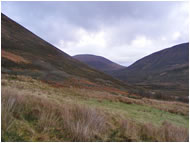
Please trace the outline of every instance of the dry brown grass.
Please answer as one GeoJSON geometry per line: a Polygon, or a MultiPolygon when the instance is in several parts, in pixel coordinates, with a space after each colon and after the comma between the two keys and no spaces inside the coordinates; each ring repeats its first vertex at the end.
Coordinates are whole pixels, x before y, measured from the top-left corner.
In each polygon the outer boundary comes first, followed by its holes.
{"type": "MultiPolygon", "coordinates": [[[[114,102],[122,102],[128,104],[132,104],[147,105],[167,112],[184,115],[187,116],[189,115],[189,105],[185,103],[170,101],[164,101],[152,99],[145,98],[139,99],[135,99],[130,97],[124,96],[120,96],[123,94],[119,94],[121,93],[115,91],[116,95],[109,92],[104,91],[100,91],[92,89],[78,88],[67,88],[63,87],[57,88],[53,87],[48,84],[43,83],[39,81],[37,81],[29,77],[21,76],[17,76],[13,78],[16,78],[18,83],[11,83],[14,84],[14,87],[20,88],[22,89],[24,85],[26,89],[26,82],[27,84],[27,90],[32,88],[30,87],[32,86],[37,90],[41,90],[39,91],[54,93],[59,94],[65,91],[75,94],[77,93],[77,95],[87,99],[90,98],[95,98],[101,102],[101,100],[108,100],[114,102]]],[[[10,80],[8,84],[7,80],[2,80],[3,84],[6,85],[10,84],[10,80]]],[[[8,75],[2,75],[3,77],[3,79],[6,79],[11,76],[8,75]]]]}
{"type": "Polygon", "coordinates": [[[166,121],[159,127],[157,127],[150,123],[138,124],[140,125],[135,124],[133,121],[127,120],[121,120],[120,123],[120,136],[124,137],[125,138],[129,141],[151,141],[156,142],[154,141],[167,142],[186,142],[189,140],[189,136],[188,129],[180,127],[178,127],[166,121]]]}
{"type": "Polygon", "coordinates": [[[70,141],[91,141],[100,139],[102,135],[101,134],[106,128],[105,124],[106,122],[105,118],[98,109],[90,108],[86,106],[74,104],[61,105],[57,103],[50,101],[43,97],[39,97],[25,94],[24,92],[18,93],[18,90],[7,88],[3,88],[2,93],[2,132],[8,132],[8,129],[11,128],[14,121],[18,119],[21,120],[25,120],[29,122],[33,125],[37,132],[42,133],[42,132],[51,134],[51,133],[56,131],[60,131],[59,136],[65,137],[70,141]]]}
{"type": "Polygon", "coordinates": [[[20,105],[22,101],[22,97],[18,95],[18,94],[17,90],[13,89],[6,88],[2,88],[1,95],[1,113],[2,117],[1,119],[2,131],[3,133],[6,132],[13,126],[15,119],[13,116],[18,117],[18,114],[22,109],[20,105]],[[14,95],[14,96],[11,95],[15,94],[14,95]]]}
{"type": "MultiPolygon", "coordinates": [[[[35,131],[35,137],[31,134],[31,138],[35,138],[35,142],[36,141],[108,141],[106,140],[113,141],[188,141],[188,130],[182,127],[178,127],[174,125],[167,122],[163,123],[160,127],[158,127],[149,123],[137,123],[136,121],[125,119],[117,120],[122,117],[115,115],[108,115],[109,113],[105,111],[87,106],[77,104],[73,104],[73,102],[70,102],[63,105],[58,102],[52,98],[48,98],[48,96],[39,95],[31,94],[33,92],[27,92],[23,90],[16,88],[9,87],[5,84],[7,87],[3,86],[2,91],[2,133],[10,132],[9,130],[14,128],[13,126],[15,122],[20,121],[29,122],[30,127],[35,131]],[[112,131],[117,134],[109,138],[110,134],[112,131]]],[[[127,97],[113,95],[109,93],[105,92],[100,92],[73,88],[72,90],[80,96],[83,96],[88,99],[88,97],[93,97],[97,99],[101,102],[103,98],[104,99],[109,100],[113,102],[121,102],[129,104],[138,104],[147,105],[158,108],[161,108],[166,111],[170,109],[176,110],[177,107],[181,107],[181,111],[176,114],[183,112],[182,109],[186,109],[188,105],[182,103],[174,102],[166,102],[148,99],[145,98],[141,100],[132,99],[127,97]]],[[[48,90],[52,90],[51,94],[56,93],[64,89],[57,90],[56,88],[56,92],[53,92],[54,88],[48,88],[48,90]]],[[[19,85],[21,82],[15,83],[19,85]]],[[[43,90],[47,89],[45,86],[43,90]]],[[[25,79],[22,80],[24,83],[25,79]]],[[[57,97],[56,95],[53,97],[57,97]]],[[[70,92],[71,91],[67,89],[70,92]]]]}
{"type": "Polygon", "coordinates": [[[65,130],[69,133],[67,137],[71,139],[73,141],[93,141],[95,138],[98,139],[98,137],[102,136],[101,133],[106,130],[106,123],[105,118],[97,109],[86,107],[88,106],[74,105],[68,110],[65,110],[63,116],[63,122],[65,130]]]}
{"type": "Polygon", "coordinates": [[[53,129],[58,129],[60,127],[60,123],[61,117],[56,114],[55,109],[48,109],[50,110],[44,109],[46,110],[42,109],[41,111],[37,110],[33,110],[33,114],[36,116],[38,116],[37,125],[38,130],[42,132],[49,132],[53,129]]]}
{"type": "Polygon", "coordinates": [[[160,139],[167,142],[171,141],[169,142],[185,142],[189,141],[189,134],[188,129],[187,129],[180,127],[175,126],[170,123],[166,121],[164,122],[163,123],[158,132],[158,134],[160,134],[162,138],[160,139]]]}
{"type": "MultiPolygon", "coordinates": [[[[2,130],[3,134],[9,130],[14,122],[13,114],[15,109],[16,103],[16,98],[13,98],[7,97],[7,99],[6,99],[2,97],[1,104],[1,108],[2,106],[1,110],[2,116],[1,120],[2,130]]],[[[2,90],[2,94],[4,94],[4,92],[6,91],[2,90]]],[[[9,94],[8,92],[7,94],[9,94]]]]}
{"type": "Polygon", "coordinates": [[[121,119],[119,128],[120,132],[120,136],[124,138],[128,141],[138,141],[139,139],[137,130],[138,128],[137,124],[135,122],[128,120],[124,119],[126,120],[122,120],[121,119]]]}
{"type": "Polygon", "coordinates": [[[185,103],[170,101],[161,101],[153,99],[151,99],[143,98],[142,100],[146,106],[147,105],[154,107],[158,109],[172,113],[184,115],[187,115],[188,117],[189,113],[189,105],[185,103]]]}

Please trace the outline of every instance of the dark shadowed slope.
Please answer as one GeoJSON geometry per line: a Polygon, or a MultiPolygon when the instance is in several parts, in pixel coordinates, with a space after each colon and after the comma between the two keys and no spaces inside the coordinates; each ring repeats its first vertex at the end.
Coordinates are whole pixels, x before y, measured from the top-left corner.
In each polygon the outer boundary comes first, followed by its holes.
{"type": "Polygon", "coordinates": [[[78,61],[74,59],[68,55],[45,41],[23,27],[7,17],[3,14],[1,14],[2,18],[1,24],[2,48],[2,73],[14,74],[27,75],[41,80],[59,82],[64,82],[64,80],[76,78],[74,79],[83,79],[108,85],[113,86],[126,86],[123,83],[101,72],[97,71],[78,61]]]}
{"type": "Polygon", "coordinates": [[[84,54],[80,54],[82,55],[78,55],[72,56],[76,59],[86,64],[91,67],[106,73],[109,73],[111,71],[117,70],[125,68],[125,67],[115,63],[103,57],[94,55],[84,54]]]}
{"type": "Polygon", "coordinates": [[[150,84],[158,85],[162,85],[162,87],[159,86],[160,89],[171,87],[174,90],[180,88],[180,90],[186,90],[188,95],[189,79],[189,43],[183,43],[160,51],[152,54],[141,59],[136,62],[130,66],[124,69],[114,72],[113,75],[121,80],[136,84],[141,84],[152,85],[150,84]]]}

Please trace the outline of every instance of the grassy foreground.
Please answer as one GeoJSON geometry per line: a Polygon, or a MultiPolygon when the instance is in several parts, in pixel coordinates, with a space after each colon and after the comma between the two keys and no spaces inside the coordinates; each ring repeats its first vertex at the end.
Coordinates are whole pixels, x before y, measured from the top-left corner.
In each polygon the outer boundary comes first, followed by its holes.
{"type": "Polygon", "coordinates": [[[188,141],[189,135],[188,131],[189,125],[189,109],[188,104],[176,102],[159,101],[145,98],[141,99],[136,99],[135,96],[130,96],[116,95],[110,92],[85,89],[81,89],[73,87],[66,87],[56,88],[37,80],[22,76],[14,76],[2,75],[2,106],[2,141],[188,141]]]}

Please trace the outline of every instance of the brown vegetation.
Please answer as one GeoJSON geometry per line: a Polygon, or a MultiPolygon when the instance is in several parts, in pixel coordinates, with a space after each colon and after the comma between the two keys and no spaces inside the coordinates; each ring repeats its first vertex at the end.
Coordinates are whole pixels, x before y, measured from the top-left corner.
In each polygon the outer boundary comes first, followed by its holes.
{"type": "Polygon", "coordinates": [[[30,62],[20,56],[14,54],[6,51],[4,50],[1,51],[2,57],[3,57],[8,59],[14,62],[18,63],[22,62],[24,63],[28,63],[30,62]]]}
{"type": "Polygon", "coordinates": [[[102,116],[98,110],[94,109],[79,105],[72,105],[70,109],[69,110],[65,110],[65,114],[63,116],[63,121],[64,127],[67,131],[69,134],[66,136],[69,138],[73,141],[92,141],[95,136],[97,140],[98,139],[106,128],[105,123],[105,118],[103,115],[102,116]]]}
{"type": "Polygon", "coordinates": [[[99,110],[93,108],[93,109],[80,105],[60,105],[56,103],[48,101],[46,98],[29,95],[22,93],[18,94],[18,91],[7,88],[3,88],[2,91],[2,135],[5,141],[6,140],[6,136],[9,132],[9,129],[13,127],[16,120],[26,120],[34,125],[36,130],[41,133],[48,134],[58,131],[58,135],[67,139],[71,141],[91,141],[98,138],[101,134],[106,128],[105,123],[105,117],[101,114],[99,110]]]}
{"type": "Polygon", "coordinates": [[[120,121],[119,136],[131,140],[125,140],[128,141],[149,141],[156,142],[154,141],[169,142],[187,142],[189,139],[189,135],[188,130],[181,127],[177,127],[166,121],[162,123],[163,124],[159,127],[157,127],[150,123],[138,124],[140,125],[135,124],[133,121],[127,120],[122,120],[120,121]]]}
{"type": "Polygon", "coordinates": [[[99,109],[91,108],[87,106],[76,104],[66,104],[62,105],[54,101],[42,96],[37,96],[31,95],[26,92],[20,91],[7,87],[2,87],[2,141],[188,141],[188,129],[181,127],[177,127],[170,123],[165,122],[159,127],[156,126],[149,123],[138,123],[132,120],[126,119],[124,117],[116,116],[99,109]],[[23,123],[28,122],[31,126],[20,133],[17,133],[18,125],[20,128],[22,121],[23,123]],[[30,132],[27,135],[26,132],[30,132]]]}
{"type": "Polygon", "coordinates": [[[134,104],[150,106],[167,112],[184,115],[189,115],[189,105],[185,103],[178,102],[172,101],[164,101],[153,99],[143,98],[139,99],[138,96],[135,95],[131,96],[123,96],[120,94],[116,92],[118,94],[112,94],[109,92],[98,91],[85,89],[75,89],[77,92],[78,93],[84,96],[91,97],[91,98],[95,98],[101,101],[101,100],[105,99],[114,102],[120,102],[128,104],[134,104]]]}

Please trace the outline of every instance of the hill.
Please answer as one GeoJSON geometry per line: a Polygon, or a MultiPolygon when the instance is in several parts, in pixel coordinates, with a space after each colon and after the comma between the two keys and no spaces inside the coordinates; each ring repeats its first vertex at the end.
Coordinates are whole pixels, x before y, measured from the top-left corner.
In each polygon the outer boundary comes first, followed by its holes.
{"type": "Polygon", "coordinates": [[[125,68],[125,67],[115,63],[101,56],[92,55],[86,54],[82,54],[80,55],[76,55],[72,57],[84,63],[93,68],[101,71],[106,73],[110,73],[110,71],[112,71],[121,69],[125,68]]]}
{"type": "Polygon", "coordinates": [[[66,82],[71,83],[77,84],[79,86],[91,86],[100,84],[113,87],[117,87],[119,88],[127,85],[105,74],[87,66],[87,65],[82,63],[60,50],[55,47],[34,34],[12,20],[6,16],[2,14],[1,33],[2,39],[2,73],[14,74],[19,75],[25,75],[30,76],[36,79],[39,79],[46,82],[52,82],[61,84],[66,82]]]}
{"type": "Polygon", "coordinates": [[[168,94],[180,95],[178,94],[187,95],[188,95],[189,81],[189,43],[183,43],[154,53],[139,60],[130,66],[124,69],[119,70],[114,72],[113,75],[114,76],[126,82],[138,85],[142,85],[151,89],[160,90],[167,90],[172,91],[168,94]]]}
{"type": "Polygon", "coordinates": [[[188,130],[189,118],[189,105],[185,103],[173,101],[165,101],[146,98],[130,92],[132,90],[136,90],[136,87],[127,85],[115,79],[110,76],[91,68],[66,54],[29,31],[20,25],[16,23],[4,15],[2,15],[1,28],[2,53],[1,58],[2,62],[1,67],[2,71],[1,78],[1,141],[14,142],[40,142],[44,141],[55,142],[82,141],[86,142],[95,141],[114,142],[131,141],[160,141],[164,142],[168,141],[188,141],[189,129],[188,130]]]}

